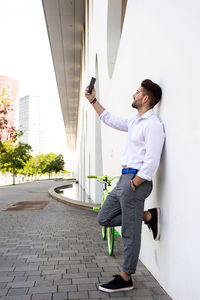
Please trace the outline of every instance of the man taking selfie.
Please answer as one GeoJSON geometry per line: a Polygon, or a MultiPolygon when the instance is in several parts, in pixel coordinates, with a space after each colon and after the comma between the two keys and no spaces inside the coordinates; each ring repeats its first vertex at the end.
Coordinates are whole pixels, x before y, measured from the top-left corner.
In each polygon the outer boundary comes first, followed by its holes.
{"type": "Polygon", "coordinates": [[[144,212],[144,201],[150,194],[152,190],[152,179],[158,168],[165,137],[163,125],[158,116],[154,113],[153,108],[161,99],[162,93],[160,86],[148,79],[142,81],[141,85],[133,96],[132,107],[138,110],[138,114],[130,118],[122,118],[114,115],[100,105],[96,98],[96,92],[94,86],[91,93],[88,92],[88,86],[85,91],[85,95],[96,111],[104,123],[115,129],[128,132],[127,140],[123,151],[121,163],[122,173],[115,187],[107,197],[98,215],[99,224],[106,227],[113,226],[122,226],[122,237],[124,246],[123,261],[123,265],[121,273],[113,276],[113,280],[105,284],[99,286],[100,290],[106,292],[113,292],[130,290],[134,286],[130,275],[135,273],[138,260],[141,242],[141,229],[143,219],[153,233],[154,240],[159,239],[159,208],[154,208],[144,212]]]}

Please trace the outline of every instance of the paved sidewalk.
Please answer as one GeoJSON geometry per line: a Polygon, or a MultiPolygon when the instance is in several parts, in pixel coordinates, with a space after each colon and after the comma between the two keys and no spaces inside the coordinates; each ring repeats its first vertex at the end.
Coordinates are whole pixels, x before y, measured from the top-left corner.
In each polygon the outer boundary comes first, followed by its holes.
{"type": "Polygon", "coordinates": [[[151,275],[149,271],[139,261],[136,274],[133,276],[135,289],[131,291],[109,294],[98,291],[98,284],[102,282],[106,282],[111,279],[113,274],[119,274],[122,255],[122,245],[120,236],[116,238],[115,256],[111,257],[107,256],[107,247],[106,242],[101,240],[100,226],[98,226],[96,215],[94,212],[66,205],[50,198],[47,191],[53,183],[48,181],[7,187],[0,187],[0,294],[0,300],[53,300],[76,299],[101,299],[105,298],[122,299],[149,300],[166,300],[170,299],[165,292],[151,275]],[[25,200],[50,200],[50,202],[43,210],[33,211],[1,211],[10,204],[16,202],[25,200]]]}

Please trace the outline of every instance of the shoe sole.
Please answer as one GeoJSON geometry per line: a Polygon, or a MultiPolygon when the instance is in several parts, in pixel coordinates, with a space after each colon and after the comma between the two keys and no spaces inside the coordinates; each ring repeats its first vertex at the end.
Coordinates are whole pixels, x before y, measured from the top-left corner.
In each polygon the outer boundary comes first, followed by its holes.
{"type": "Polygon", "coordinates": [[[125,291],[133,289],[133,285],[132,287],[128,287],[119,289],[116,289],[112,290],[114,289],[109,289],[99,286],[99,290],[105,292],[109,292],[110,293],[114,292],[125,291]]]}
{"type": "Polygon", "coordinates": [[[157,235],[155,239],[155,240],[159,240],[160,238],[160,208],[156,208],[157,216],[157,235]]]}

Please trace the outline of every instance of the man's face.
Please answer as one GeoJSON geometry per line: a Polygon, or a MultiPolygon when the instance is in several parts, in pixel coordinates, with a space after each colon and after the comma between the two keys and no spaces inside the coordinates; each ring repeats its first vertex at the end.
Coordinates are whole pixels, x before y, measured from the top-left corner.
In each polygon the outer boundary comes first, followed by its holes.
{"type": "Polygon", "coordinates": [[[143,99],[145,96],[143,93],[143,88],[141,87],[139,87],[136,92],[137,93],[133,94],[133,98],[134,100],[132,104],[132,107],[138,109],[142,107],[143,105],[143,99]]]}

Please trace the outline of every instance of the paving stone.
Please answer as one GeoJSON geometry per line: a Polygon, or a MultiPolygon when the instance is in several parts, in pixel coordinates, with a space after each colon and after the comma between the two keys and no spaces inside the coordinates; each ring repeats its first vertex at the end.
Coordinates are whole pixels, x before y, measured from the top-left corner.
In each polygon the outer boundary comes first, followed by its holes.
{"type": "Polygon", "coordinates": [[[151,296],[152,294],[152,290],[150,289],[135,289],[135,288],[131,291],[125,292],[127,296],[127,293],[129,296],[131,292],[131,295],[136,296],[151,296]]]}
{"type": "Polygon", "coordinates": [[[40,294],[32,295],[32,296],[31,300],[51,300],[52,298],[52,294],[50,293],[47,294],[43,293],[45,294],[40,294]]]}
{"type": "MultiPolygon", "coordinates": [[[[53,265],[46,266],[42,265],[38,267],[40,268],[39,269],[40,271],[49,270],[54,270],[55,268],[55,266],[53,265]]],[[[57,266],[56,265],[56,267],[57,267],[57,266]]]]}
{"type": "MultiPolygon", "coordinates": [[[[96,277],[101,277],[101,273],[99,272],[89,272],[88,275],[88,277],[93,277],[91,278],[96,277]]],[[[112,272],[112,274],[113,274],[113,273],[112,272]]]]}
{"type": "Polygon", "coordinates": [[[93,291],[97,290],[97,288],[96,284],[92,283],[86,283],[88,284],[84,283],[86,284],[78,284],[78,291],[93,291]]]}
{"type": "Polygon", "coordinates": [[[7,294],[8,290],[7,288],[5,289],[0,289],[0,296],[5,296],[7,294]]]}
{"type": "Polygon", "coordinates": [[[2,267],[1,265],[1,272],[5,272],[3,271],[8,272],[13,271],[15,267],[2,267]]]}
{"type": "Polygon", "coordinates": [[[63,278],[70,278],[68,279],[77,278],[84,278],[88,277],[87,274],[88,273],[80,273],[70,274],[66,273],[68,274],[63,274],[63,278]]]}
{"type": "Polygon", "coordinates": [[[60,265],[55,265],[55,270],[65,270],[70,268],[70,265],[64,264],[58,264],[60,265]]]}
{"type": "Polygon", "coordinates": [[[105,293],[100,291],[89,291],[89,298],[99,299],[104,298],[109,298],[109,293],[105,293]]]}
{"type": "Polygon", "coordinates": [[[88,292],[87,291],[83,291],[81,292],[69,292],[68,296],[70,300],[73,299],[79,299],[88,298],[88,292]]]}
{"type": "Polygon", "coordinates": [[[48,286],[52,286],[53,284],[53,280],[42,280],[40,281],[36,281],[34,285],[34,287],[39,287],[48,286]]]}
{"type": "Polygon", "coordinates": [[[46,287],[42,286],[43,287],[39,286],[41,287],[35,287],[29,288],[28,294],[35,294],[46,293],[50,293],[57,292],[57,286],[44,286],[46,287]]]}
{"type": "Polygon", "coordinates": [[[28,275],[28,280],[31,281],[42,280],[43,279],[44,281],[45,277],[46,276],[34,275],[30,275],[29,277],[28,275]]]}
{"type": "Polygon", "coordinates": [[[32,262],[42,262],[47,261],[47,258],[29,258],[28,257],[27,262],[31,263],[32,262]]]}
{"type": "Polygon", "coordinates": [[[18,272],[14,271],[15,272],[10,272],[9,271],[8,276],[16,276],[14,277],[19,276],[25,276],[25,272],[21,271],[18,272]]]}
{"type": "Polygon", "coordinates": [[[42,270],[42,275],[49,275],[54,274],[58,274],[62,273],[61,270],[44,270],[43,272],[42,270]]]}
{"type": "Polygon", "coordinates": [[[136,276],[135,274],[133,277],[135,281],[155,281],[155,278],[152,276],[143,276],[145,275],[141,276],[136,276]]]}
{"type": "Polygon", "coordinates": [[[114,299],[120,300],[120,299],[122,300],[127,299],[125,300],[130,299],[135,299],[135,296],[134,298],[126,296],[125,296],[123,292],[118,292],[114,293],[110,293],[110,297],[114,299]]]}
{"type": "Polygon", "coordinates": [[[3,283],[5,282],[1,282],[0,285],[0,289],[2,289],[6,287],[7,283],[8,282],[3,283]]]}
{"type": "Polygon", "coordinates": [[[28,288],[10,288],[8,292],[8,295],[14,295],[12,296],[19,295],[26,295],[27,294],[28,288]]]}
{"type": "Polygon", "coordinates": [[[11,276],[7,273],[9,272],[0,272],[0,277],[2,277],[11,276]]]}
{"type": "Polygon", "coordinates": [[[53,299],[51,300],[66,300],[71,298],[68,298],[68,294],[65,292],[60,292],[58,293],[54,293],[53,295],[53,299]]]}
{"type": "Polygon", "coordinates": [[[14,277],[14,276],[10,277],[0,277],[0,282],[9,282],[13,281],[14,277]]]}
{"type": "Polygon", "coordinates": [[[78,285],[61,285],[59,286],[58,287],[58,292],[71,292],[78,291],[77,286],[78,285]]]}
{"type": "Polygon", "coordinates": [[[38,266],[25,266],[23,267],[17,267],[15,268],[15,272],[20,271],[26,271],[24,272],[33,271],[37,271],[38,270],[38,266]]]}
{"type": "Polygon", "coordinates": [[[70,279],[55,279],[54,281],[54,285],[65,285],[73,283],[72,282],[72,280],[70,279]]]}
{"type": "Polygon", "coordinates": [[[1,300],[30,300],[31,299],[31,295],[22,295],[16,296],[18,295],[13,296],[10,296],[6,295],[8,296],[3,296],[2,295],[1,300]]]}
{"type": "Polygon", "coordinates": [[[58,260],[53,261],[55,260],[51,261],[46,261],[42,264],[45,265],[54,265],[58,264],[58,260]]]}
{"type": "Polygon", "coordinates": [[[10,282],[7,284],[7,288],[18,288],[33,287],[34,283],[34,281],[23,281],[19,282],[10,282]]]}
{"type": "Polygon", "coordinates": [[[99,279],[97,277],[95,278],[84,278],[72,279],[72,283],[75,284],[84,284],[95,283],[99,283],[99,279]]]}
{"type": "Polygon", "coordinates": [[[60,274],[62,273],[58,274],[45,275],[45,280],[51,280],[54,279],[52,280],[57,279],[62,279],[63,275],[66,275],[64,274],[60,274]]]}

